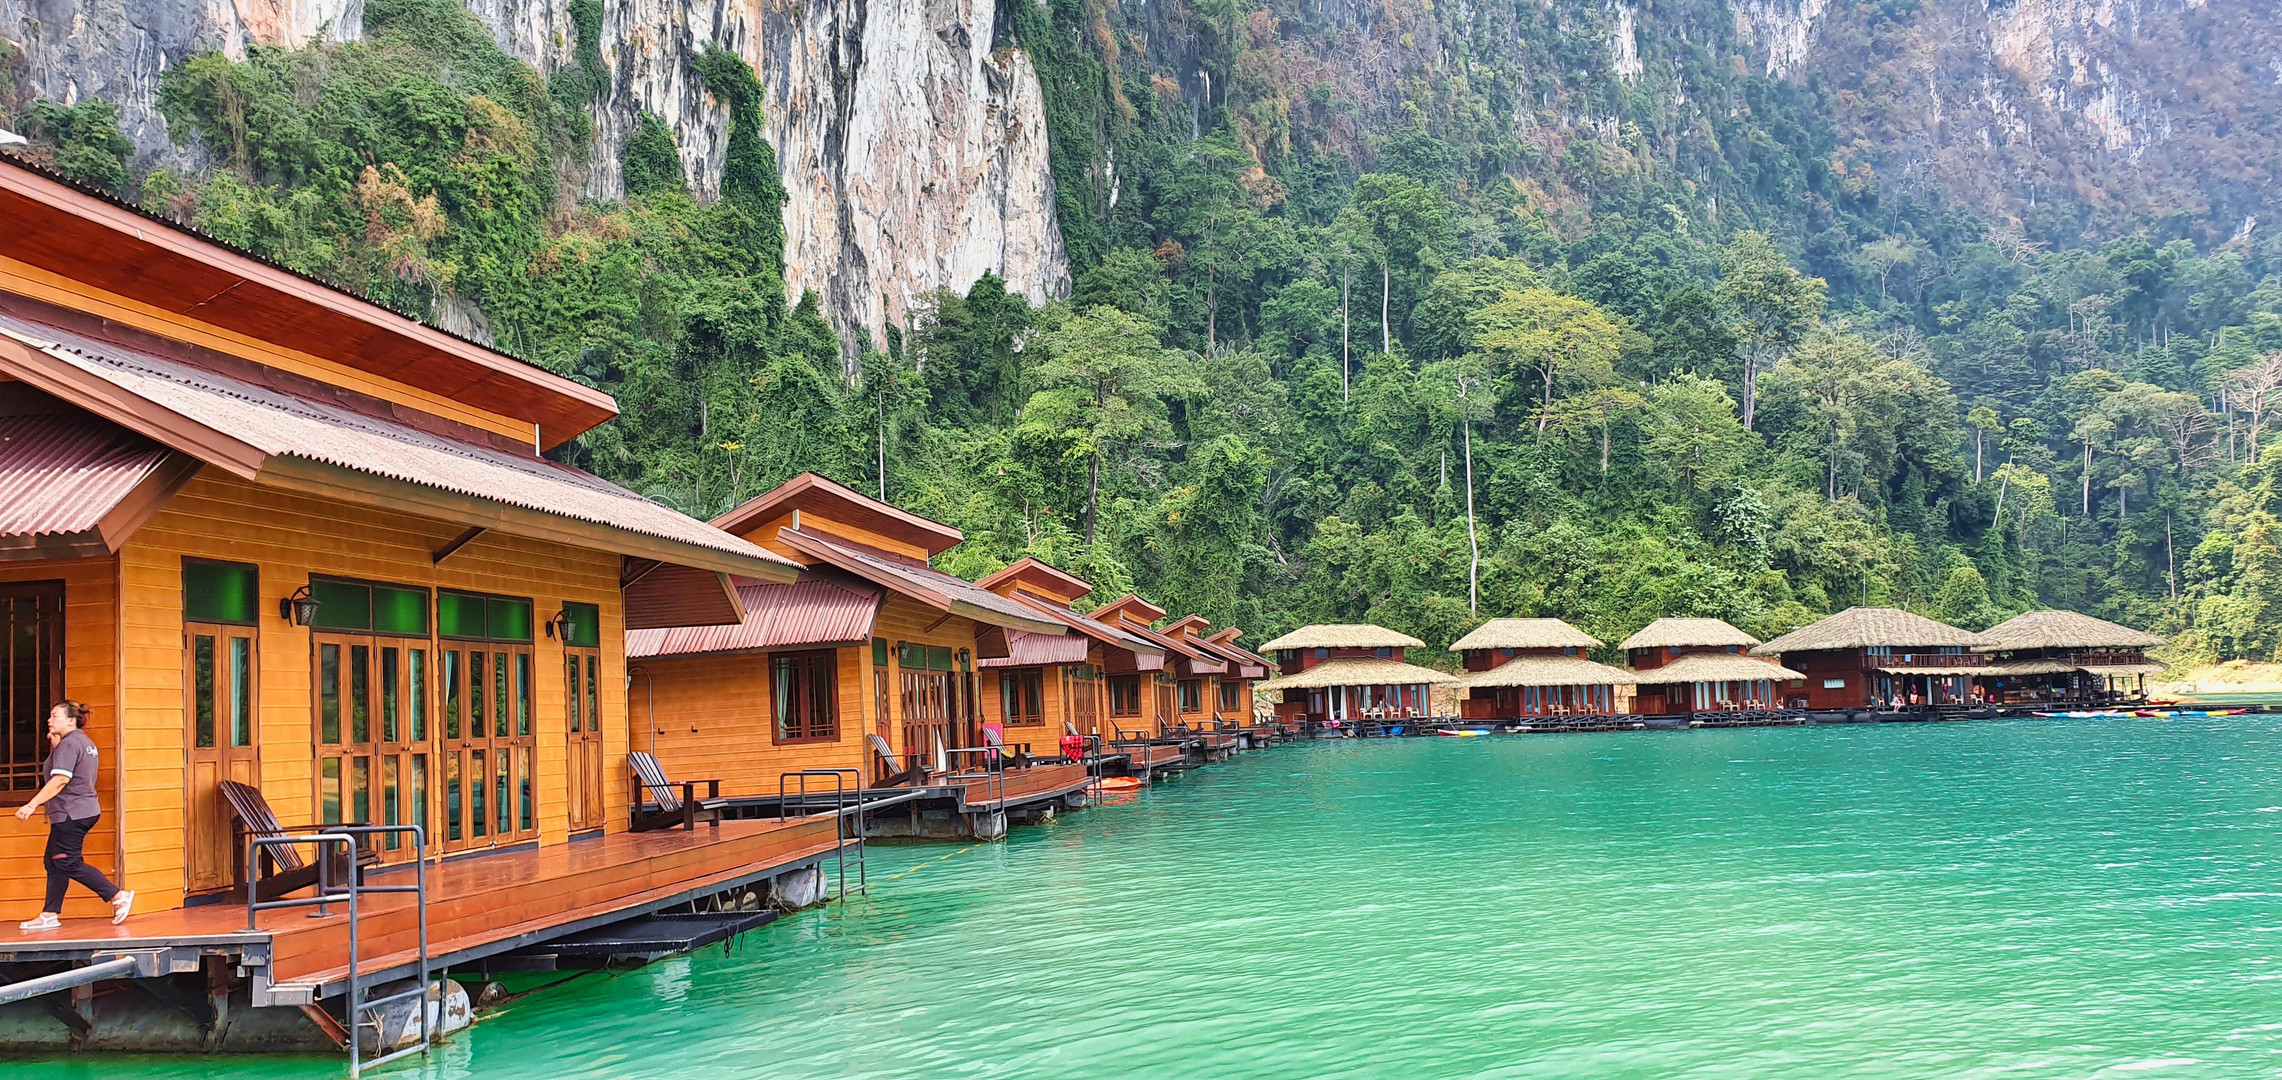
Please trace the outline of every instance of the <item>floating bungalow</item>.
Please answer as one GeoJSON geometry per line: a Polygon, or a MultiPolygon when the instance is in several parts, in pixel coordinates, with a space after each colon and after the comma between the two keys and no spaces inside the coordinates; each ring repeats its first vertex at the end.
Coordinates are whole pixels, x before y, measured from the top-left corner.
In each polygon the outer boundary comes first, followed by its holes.
{"type": "Polygon", "coordinates": [[[1724,621],[1711,618],[1660,618],[1621,642],[1638,685],[1633,711],[1643,715],[1678,715],[1727,710],[1772,710],[1782,706],[1778,687],[1794,691],[1804,690],[1804,674],[1746,653],[1761,641],[1724,621]]]}
{"type": "Polygon", "coordinates": [[[1261,723],[1255,689],[1257,682],[1268,677],[1276,665],[1265,657],[1236,644],[1243,631],[1236,627],[1226,627],[1208,636],[1205,640],[1239,665],[1236,689],[1231,693],[1225,680],[1220,697],[1220,710],[1225,720],[1236,723],[1257,738],[1267,736],[1267,726],[1261,723]]]}
{"type": "Polygon", "coordinates": [[[1405,650],[1424,647],[1424,643],[1411,636],[1369,624],[1322,624],[1303,627],[1263,644],[1261,652],[1274,656],[1279,675],[1256,685],[1255,690],[1281,694],[1275,713],[1280,723],[1307,729],[1341,726],[1354,721],[1423,718],[1431,715],[1430,687],[1456,681],[1452,675],[1407,663],[1405,650]]]}
{"type": "Polygon", "coordinates": [[[1047,724],[1046,670],[1084,660],[1084,648],[1066,624],[1033,605],[935,570],[927,562],[962,540],[958,530],[893,507],[814,474],[803,474],[715,519],[715,527],[758,544],[799,569],[791,582],[741,585],[748,615],[733,627],[678,628],[635,635],[628,644],[636,668],[629,695],[641,729],[667,777],[721,780],[723,806],[732,813],[776,815],[784,810],[784,789],[868,788],[867,801],[902,788],[901,812],[868,819],[875,835],[999,835],[1009,819],[1081,804],[1089,780],[1084,765],[1059,760],[1060,727],[1047,724]]]}
{"type": "Polygon", "coordinates": [[[1138,737],[1154,727],[1145,704],[1144,686],[1152,687],[1166,660],[1166,649],[1152,640],[1108,622],[1076,612],[1071,605],[1092,590],[1090,584],[1035,559],[1025,558],[977,583],[1030,607],[1041,615],[1059,623],[1085,642],[1084,661],[1067,666],[1067,733],[1095,739],[1095,747],[1105,750],[1127,736],[1138,737]]]}
{"type": "MultiPolygon", "coordinates": [[[[229,1049],[343,1047],[379,982],[482,967],[553,937],[700,898],[765,891],[842,847],[838,822],[826,816],[638,833],[629,753],[638,746],[625,705],[625,634],[648,627],[736,625],[749,615],[741,588],[794,583],[801,563],[542,456],[616,414],[609,396],[10,161],[0,160],[0,573],[0,801],[23,803],[42,785],[46,713],[66,697],[89,704],[104,814],[85,856],[136,896],[133,918],[113,926],[108,908],[75,889],[59,930],[27,933],[0,922],[0,985],[41,977],[69,995],[0,1006],[10,1048],[229,1049]],[[127,978],[141,989],[95,993],[96,981],[127,978]],[[319,907],[310,892],[328,876],[334,902],[319,907]]],[[[29,915],[43,896],[41,829],[0,830],[0,904],[29,915]]]]}
{"type": "Polygon", "coordinates": [[[1999,704],[2093,703],[2145,699],[2145,676],[2162,672],[2165,666],[2147,659],[2144,650],[2164,643],[2165,638],[2065,609],[2022,613],[1983,632],[1991,643],[1978,648],[1989,657],[1987,665],[1975,678],[1986,700],[1999,704]]]}
{"type": "Polygon", "coordinates": [[[1464,674],[1458,680],[1462,691],[1461,714],[1464,719],[1507,719],[1523,717],[1614,714],[1621,709],[1616,687],[1632,685],[1632,673],[1585,658],[1584,652],[1605,643],[1555,618],[1501,618],[1489,620],[1454,642],[1450,649],[1460,655],[1464,674]]]}
{"type": "Polygon", "coordinates": [[[1804,686],[1785,687],[1785,707],[1821,710],[1965,705],[1971,702],[1971,679],[1986,671],[1987,655],[1976,650],[1995,644],[1992,638],[1893,608],[1853,607],[1750,649],[1752,656],[1779,657],[1782,666],[1805,675],[1804,686]]]}

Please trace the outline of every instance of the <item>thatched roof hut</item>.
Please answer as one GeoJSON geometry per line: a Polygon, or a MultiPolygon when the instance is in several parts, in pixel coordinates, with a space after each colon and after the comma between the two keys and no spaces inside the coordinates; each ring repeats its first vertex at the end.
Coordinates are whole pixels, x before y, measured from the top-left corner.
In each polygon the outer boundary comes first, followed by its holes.
{"type": "Polygon", "coordinates": [[[1259,646],[1260,653],[1321,648],[1423,648],[1425,643],[1412,636],[1371,624],[1317,624],[1299,628],[1259,646]]]}
{"type": "Polygon", "coordinates": [[[1264,692],[1323,689],[1333,687],[1399,686],[1448,683],[1456,680],[1449,674],[1395,660],[1370,658],[1337,658],[1323,661],[1305,669],[1273,678],[1257,684],[1254,689],[1264,692]]]}
{"type": "Polygon", "coordinates": [[[1752,648],[1753,655],[1768,656],[1800,652],[1885,647],[1911,649],[1929,649],[1947,647],[1976,648],[1995,644],[1992,638],[1898,609],[1869,607],[1853,607],[1752,648]]]}
{"type": "Polygon", "coordinates": [[[1624,640],[1618,647],[1628,652],[1638,649],[1736,646],[1747,647],[1760,645],[1759,639],[1720,619],[1667,617],[1658,619],[1624,640]]]}
{"type": "Polygon", "coordinates": [[[1991,643],[1978,647],[1979,652],[2018,652],[2038,650],[2141,649],[2165,644],[2165,638],[2073,611],[2049,609],[2023,613],[1992,627],[1984,633],[1991,643]]]}
{"type": "Polygon", "coordinates": [[[1804,674],[1769,661],[1748,656],[1722,653],[1695,653],[1684,655],[1665,665],[1635,672],[1631,680],[1640,686],[1697,683],[1780,681],[1806,678],[1804,674]]]}
{"type": "Polygon", "coordinates": [[[1504,687],[1536,687],[1633,685],[1637,680],[1632,671],[1598,663],[1581,657],[1554,655],[1522,655],[1487,670],[1467,673],[1458,680],[1462,687],[1469,689],[1488,689],[1504,687]]]}
{"type": "Polygon", "coordinates": [[[1454,642],[1449,648],[1454,651],[1505,649],[1592,648],[1604,643],[1561,620],[1553,618],[1499,618],[1489,620],[1454,642]]]}

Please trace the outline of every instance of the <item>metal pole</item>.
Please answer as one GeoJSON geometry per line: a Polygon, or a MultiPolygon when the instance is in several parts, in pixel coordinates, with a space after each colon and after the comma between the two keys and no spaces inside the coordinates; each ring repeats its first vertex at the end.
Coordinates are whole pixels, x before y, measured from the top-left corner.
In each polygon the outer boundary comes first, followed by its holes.
{"type": "Polygon", "coordinates": [[[136,958],[128,956],[0,986],[0,1004],[15,1002],[115,977],[130,976],[136,971],[136,958]]]}

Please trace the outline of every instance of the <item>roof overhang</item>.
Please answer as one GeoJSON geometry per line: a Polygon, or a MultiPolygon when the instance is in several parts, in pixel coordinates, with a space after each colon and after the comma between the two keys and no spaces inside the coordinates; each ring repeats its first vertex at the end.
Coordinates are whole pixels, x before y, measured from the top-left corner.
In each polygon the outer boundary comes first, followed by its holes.
{"type": "Polygon", "coordinates": [[[450,397],[459,402],[535,425],[538,445],[554,447],[617,415],[616,403],[607,394],[289,271],[165,221],[0,157],[0,256],[145,306],[450,397]]]}
{"type": "Polygon", "coordinates": [[[838,545],[790,528],[779,530],[778,539],[802,554],[930,607],[983,625],[1049,635],[1065,634],[1067,628],[1062,623],[1043,616],[1028,617],[995,609],[958,596],[950,589],[929,587],[911,576],[883,571],[867,559],[855,556],[838,545]]]}
{"type": "Polygon", "coordinates": [[[803,473],[715,518],[711,524],[735,535],[745,535],[752,529],[787,515],[806,511],[824,519],[856,527],[917,546],[932,556],[960,543],[964,536],[959,530],[869,497],[814,473],[803,473]]]}
{"type": "Polygon", "coordinates": [[[210,425],[59,356],[11,332],[0,332],[0,373],[207,465],[254,484],[372,508],[687,567],[691,569],[775,581],[792,581],[800,567],[752,545],[724,537],[723,547],[711,547],[299,457],[270,453],[232,432],[210,425]]]}

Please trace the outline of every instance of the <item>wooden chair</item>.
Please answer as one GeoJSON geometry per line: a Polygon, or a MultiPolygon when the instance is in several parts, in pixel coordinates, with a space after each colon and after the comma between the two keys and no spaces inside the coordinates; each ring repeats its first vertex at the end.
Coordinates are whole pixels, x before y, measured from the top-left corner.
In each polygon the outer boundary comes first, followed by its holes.
{"type": "MultiPolygon", "coordinates": [[[[256,900],[266,903],[320,883],[319,865],[304,857],[299,845],[265,845],[260,856],[267,863],[266,872],[255,886],[256,900]]],[[[259,789],[236,781],[223,781],[217,786],[235,818],[237,854],[243,858],[247,837],[267,838],[289,835],[259,789]]],[[[330,860],[325,879],[347,885],[353,869],[336,846],[324,845],[322,857],[330,860]]],[[[378,853],[358,845],[353,870],[360,882],[365,871],[379,863],[378,853]]],[[[322,831],[320,826],[311,826],[299,831],[322,831]]]]}
{"type": "Polygon", "coordinates": [[[875,756],[880,759],[878,770],[878,787],[921,786],[926,778],[925,770],[916,762],[912,762],[899,769],[896,764],[896,757],[886,739],[875,733],[866,737],[875,756]]]}
{"type": "Polygon", "coordinates": [[[667,778],[661,765],[651,753],[636,751],[627,756],[635,779],[631,831],[651,831],[679,826],[691,830],[699,820],[718,825],[722,804],[719,780],[692,781],[676,784],[667,778]],[[707,787],[706,799],[696,799],[695,788],[702,783],[707,787]]]}

